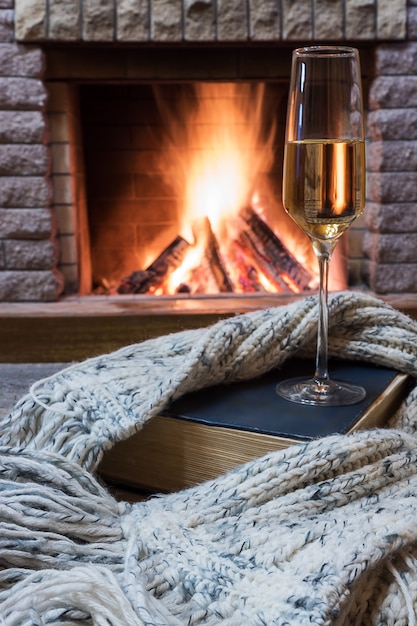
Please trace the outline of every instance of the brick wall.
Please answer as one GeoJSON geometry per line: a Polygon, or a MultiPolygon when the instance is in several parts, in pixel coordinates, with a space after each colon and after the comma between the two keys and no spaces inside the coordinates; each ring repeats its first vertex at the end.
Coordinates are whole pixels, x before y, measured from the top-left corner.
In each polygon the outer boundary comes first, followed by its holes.
{"type": "Polygon", "coordinates": [[[80,3],[68,0],[65,5],[55,0],[7,0],[0,0],[0,301],[55,300],[61,293],[82,289],[78,263],[80,250],[87,240],[83,186],[83,172],[75,82],[92,79],[142,80],[173,75],[172,60],[166,49],[180,48],[183,60],[182,71],[187,71],[190,79],[199,77],[198,50],[204,45],[214,55],[220,55],[219,45],[262,43],[263,47],[238,57],[232,52],[217,63],[220,73],[229,71],[223,63],[247,63],[248,72],[258,54],[266,76],[273,71],[273,56],[284,42],[286,49],[314,41],[346,41],[371,46],[376,60],[369,87],[368,146],[368,206],[365,216],[358,226],[351,250],[363,247],[370,260],[352,267],[353,275],[364,268],[370,288],[381,293],[389,291],[417,291],[417,171],[417,0],[345,0],[339,3],[332,0],[299,1],[225,0],[198,2],[191,0],[154,0],[147,2],[96,0],[80,3]],[[43,44],[61,45],[52,50],[43,44]],[[163,47],[147,47],[150,42],[163,47]],[[84,42],[81,50],[75,43],[84,42]],[[201,47],[189,48],[191,43],[201,47]]]}

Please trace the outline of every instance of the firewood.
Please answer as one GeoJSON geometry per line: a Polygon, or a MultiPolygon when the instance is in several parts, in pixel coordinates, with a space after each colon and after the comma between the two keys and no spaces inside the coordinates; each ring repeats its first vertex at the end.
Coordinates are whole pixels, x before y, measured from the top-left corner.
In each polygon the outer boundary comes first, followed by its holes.
{"type": "Polygon", "coordinates": [[[212,230],[210,222],[208,217],[204,217],[194,222],[192,227],[193,233],[197,241],[201,241],[205,242],[205,255],[218,286],[220,292],[232,292],[234,291],[232,282],[222,261],[217,240],[212,230]]]}
{"type": "Polygon", "coordinates": [[[311,281],[312,277],[306,269],[287,249],[280,240],[270,228],[252,208],[247,207],[241,211],[241,217],[249,227],[245,234],[258,255],[264,259],[274,271],[279,281],[283,281],[280,275],[287,274],[290,280],[294,282],[300,291],[307,290],[311,281]]]}
{"type": "Polygon", "coordinates": [[[150,266],[145,270],[135,271],[128,276],[122,279],[117,291],[121,294],[142,294],[147,293],[150,289],[154,290],[162,284],[169,274],[180,266],[190,245],[187,241],[178,235],[164,250],[150,266]]]}

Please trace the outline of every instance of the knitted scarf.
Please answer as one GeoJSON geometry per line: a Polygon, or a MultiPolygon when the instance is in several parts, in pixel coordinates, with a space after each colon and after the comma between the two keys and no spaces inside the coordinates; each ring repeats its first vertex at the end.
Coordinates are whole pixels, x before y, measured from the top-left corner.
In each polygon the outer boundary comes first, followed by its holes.
{"type": "MultiPolygon", "coordinates": [[[[219,383],[250,379],[284,363],[290,356],[314,356],[318,308],[317,297],[308,297],[291,305],[235,316],[202,330],[185,331],[154,339],[76,364],[34,385],[0,424],[0,623],[8,626],[51,625],[159,626],[224,624],[228,626],[256,625],[413,625],[417,623],[417,386],[413,389],[385,428],[325,438],[269,454],[197,487],[135,503],[117,502],[94,475],[105,450],[134,433],[173,401],[187,392],[219,383]]],[[[329,296],[330,356],[385,365],[417,377],[417,323],[380,301],[367,295],[344,292],[329,296]]]]}

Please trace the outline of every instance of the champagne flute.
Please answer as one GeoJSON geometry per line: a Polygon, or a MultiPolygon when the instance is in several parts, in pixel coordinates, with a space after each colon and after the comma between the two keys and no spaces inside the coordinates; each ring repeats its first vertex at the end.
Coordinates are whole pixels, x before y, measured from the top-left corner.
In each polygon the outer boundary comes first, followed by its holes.
{"type": "Polygon", "coordinates": [[[311,46],[293,50],[290,89],[286,129],[283,182],[283,203],[286,211],[310,239],[319,264],[319,320],[315,372],[312,377],[283,380],[276,388],[277,393],[288,400],[304,404],[335,406],[354,404],[362,400],[366,394],[363,388],[348,382],[330,379],[328,371],[328,274],[331,255],[340,237],[363,211],[365,203],[365,151],[362,94],[359,55],[355,48],[340,46],[311,46]]]}

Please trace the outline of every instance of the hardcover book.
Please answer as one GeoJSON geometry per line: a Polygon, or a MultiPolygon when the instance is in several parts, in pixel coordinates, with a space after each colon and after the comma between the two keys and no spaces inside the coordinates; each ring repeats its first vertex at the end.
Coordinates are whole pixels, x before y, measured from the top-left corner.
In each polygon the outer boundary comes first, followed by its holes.
{"type": "Polygon", "coordinates": [[[366,399],[355,405],[340,407],[322,407],[292,403],[278,396],[275,390],[278,381],[287,377],[312,374],[313,362],[295,359],[285,363],[282,369],[271,371],[257,379],[212,387],[188,394],[176,401],[161,415],[153,419],[139,432],[125,441],[117,443],[104,457],[98,471],[105,481],[151,491],[173,491],[185,488],[215,477],[244,462],[290,445],[334,434],[350,433],[355,430],[382,426],[398,406],[405,393],[408,377],[395,370],[370,364],[341,361],[329,362],[331,376],[363,385],[366,390],[366,399]]]}

